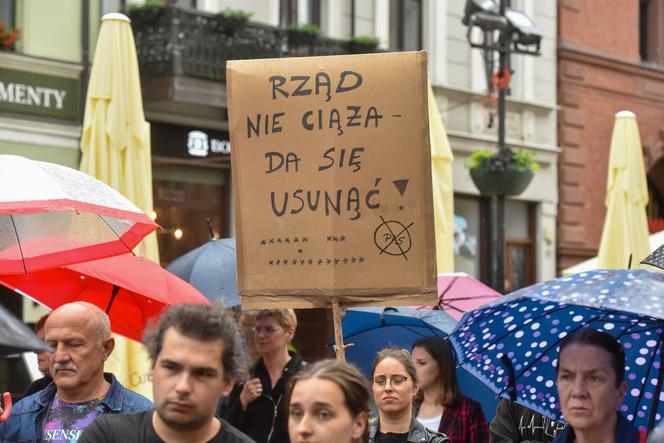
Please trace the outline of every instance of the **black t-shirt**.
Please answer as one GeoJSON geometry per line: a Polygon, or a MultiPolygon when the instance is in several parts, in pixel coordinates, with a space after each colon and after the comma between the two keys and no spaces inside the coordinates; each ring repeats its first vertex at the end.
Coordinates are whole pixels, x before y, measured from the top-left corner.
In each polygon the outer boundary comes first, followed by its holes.
{"type": "Polygon", "coordinates": [[[389,433],[384,433],[380,431],[377,431],[375,437],[375,443],[407,443],[409,432],[403,433],[395,433],[387,432],[389,433]]]}
{"type": "MultiPolygon", "coordinates": [[[[164,443],[157,434],[152,424],[152,410],[138,413],[126,414],[106,414],[99,417],[88,427],[78,439],[78,443],[164,443]]],[[[255,443],[250,438],[223,420],[219,432],[207,443],[255,443]]]]}

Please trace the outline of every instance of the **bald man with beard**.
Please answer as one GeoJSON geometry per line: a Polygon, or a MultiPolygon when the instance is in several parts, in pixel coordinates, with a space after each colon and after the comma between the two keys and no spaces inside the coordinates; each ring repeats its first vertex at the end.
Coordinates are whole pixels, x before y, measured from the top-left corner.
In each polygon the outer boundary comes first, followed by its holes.
{"type": "Polygon", "coordinates": [[[50,315],[45,324],[45,342],[55,350],[47,357],[53,382],[43,389],[21,400],[13,406],[11,417],[4,423],[0,424],[0,441],[61,442],[76,442],[81,433],[99,414],[137,412],[151,409],[152,403],[146,398],[123,387],[112,374],[103,372],[104,364],[115,347],[108,317],[100,308],[85,302],[75,302],[61,306],[50,315]]]}

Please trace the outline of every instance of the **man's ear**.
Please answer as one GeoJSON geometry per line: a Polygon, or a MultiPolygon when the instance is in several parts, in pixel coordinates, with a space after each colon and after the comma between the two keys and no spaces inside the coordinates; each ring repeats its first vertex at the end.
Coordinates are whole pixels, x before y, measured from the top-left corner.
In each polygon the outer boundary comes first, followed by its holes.
{"type": "Polygon", "coordinates": [[[103,342],[102,346],[104,350],[104,356],[103,360],[106,361],[114,349],[115,343],[114,337],[112,336],[111,336],[103,342]]]}
{"type": "Polygon", "coordinates": [[[235,385],[236,377],[226,377],[223,382],[222,395],[225,396],[229,395],[235,385]]]}

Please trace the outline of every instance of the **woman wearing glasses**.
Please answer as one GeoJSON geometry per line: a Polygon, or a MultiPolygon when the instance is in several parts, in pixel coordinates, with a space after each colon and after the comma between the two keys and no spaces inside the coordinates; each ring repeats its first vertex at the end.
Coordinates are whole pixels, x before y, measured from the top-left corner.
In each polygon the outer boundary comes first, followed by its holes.
{"type": "Polygon", "coordinates": [[[426,428],[413,416],[413,399],[417,390],[417,373],[412,361],[410,353],[405,349],[390,347],[379,352],[374,361],[371,381],[374,400],[379,413],[378,420],[371,422],[369,430],[369,443],[450,443],[446,436],[426,428]]]}
{"type": "Polygon", "coordinates": [[[415,398],[414,408],[417,419],[428,428],[445,433],[452,443],[487,443],[489,439],[488,427],[480,405],[476,402],[461,395],[460,388],[457,381],[454,352],[449,341],[436,337],[427,337],[414,342],[412,354],[419,381],[419,390],[415,398]]]}
{"type": "Polygon", "coordinates": [[[308,366],[292,378],[289,397],[289,430],[291,443],[358,443],[367,442],[370,393],[366,378],[352,365],[345,362],[333,360],[324,360],[308,366]]]}
{"type": "Polygon", "coordinates": [[[235,387],[228,401],[229,406],[224,418],[258,443],[288,443],[287,410],[284,394],[290,377],[303,367],[304,363],[299,354],[288,350],[288,346],[293,338],[297,324],[297,320],[293,309],[266,309],[258,312],[253,330],[256,347],[261,355],[251,372],[251,379],[235,387]]]}

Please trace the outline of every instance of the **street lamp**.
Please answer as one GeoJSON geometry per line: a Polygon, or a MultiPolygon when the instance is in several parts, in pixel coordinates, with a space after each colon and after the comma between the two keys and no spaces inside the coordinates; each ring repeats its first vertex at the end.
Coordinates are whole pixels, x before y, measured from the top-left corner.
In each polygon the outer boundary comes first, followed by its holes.
{"type": "MultiPolygon", "coordinates": [[[[489,94],[498,90],[497,110],[498,114],[498,151],[495,156],[496,162],[504,162],[512,156],[512,151],[505,145],[505,132],[506,96],[512,72],[508,68],[508,58],[511,53],[534,55],[540,55],[540,48],[542,33],[533,21],[524,12],[507,7],[507,0],[466,0],[462,23],[468,27],[466,36],[471,47],[480,48],[484,61],[489,94]],[[499,54],[498,71],[495,72],[495,52],[499,54]]],[[[505,211],[505,194],[495,195],[495,223],[492,223],[492,238],[495,234],[495,261],[491,260],[491,285],[500,292],[504,292],[505,211]]],[[[486,248],[490,258],[492,255],[491,248],[486,248]]]]}

